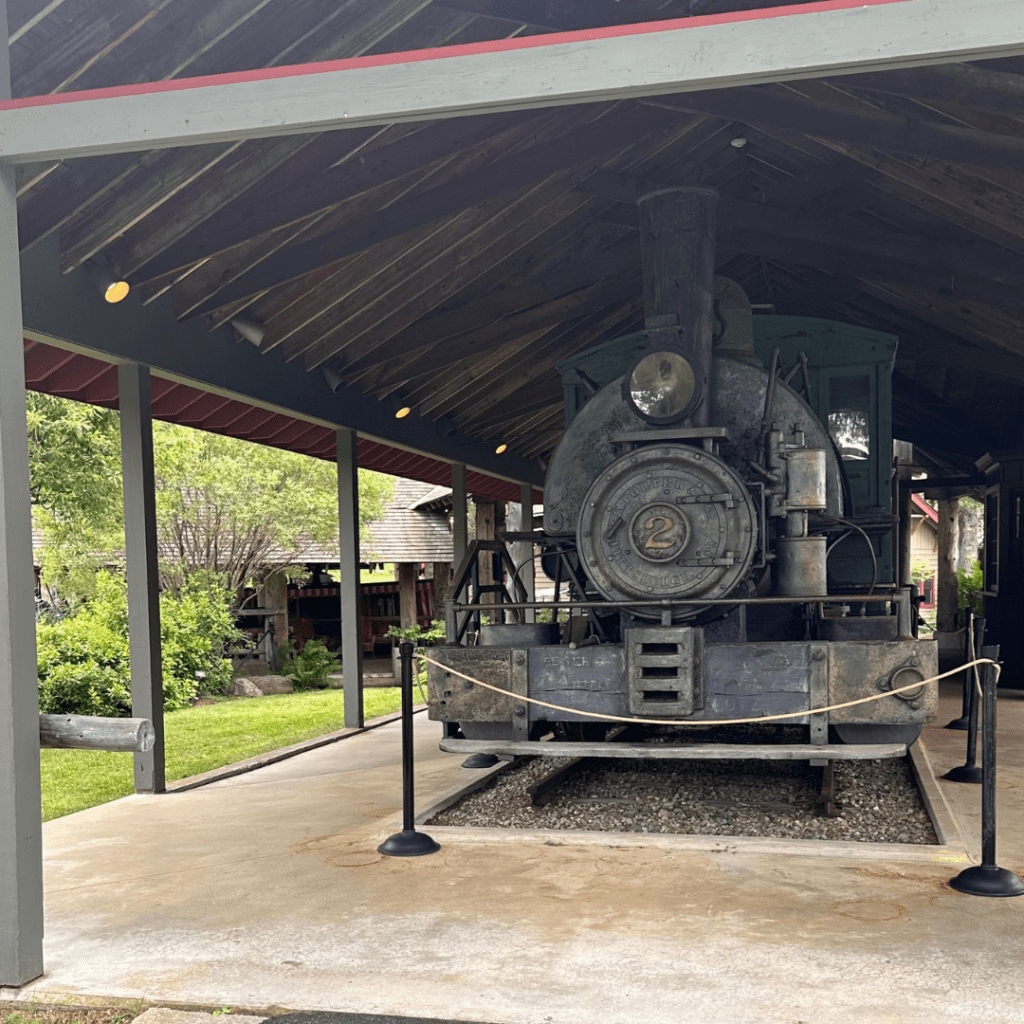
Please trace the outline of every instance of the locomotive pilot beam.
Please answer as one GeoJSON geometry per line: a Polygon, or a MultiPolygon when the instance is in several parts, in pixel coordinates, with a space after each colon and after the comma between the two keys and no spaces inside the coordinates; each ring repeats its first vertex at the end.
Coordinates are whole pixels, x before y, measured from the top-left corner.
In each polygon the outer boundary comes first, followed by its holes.
{"type": "MultiPolygon", "coordinates": [[[[499,584],[494,605],[483,606],[475,585],[480,557],[511,563],[493,544],[472,546],[458,572],[448,607],[446,645],[433,650],[429,673],[430,716],[445,723],[444,749],[561,753],[564,743],[537,742],[554,732],[555,740],[603,741],[613,716],[639,727],[652,721],[705,728],[716,721],[789,715],[782,723],[806,727],[806,758],[833,757],[836,742],[852,745],[846,756],[896,756],[936,714],[936,688],[911,685],[938,673],[936,644],[918,639],[910,592],[893,580],[890,383],[895,337],[811,318],[756,316],[737,283],[714,276],[714,190],[684,188],[657,192],[640,199],[646,327],[562,363],[567,428],[547,467],[543,531],[508,538],[538,544],[556,590],[549,623],[527,623],[514,569],[507,575],[517,601],[499,584]],[[824,714],[813,710],[895,690],[884,699],[824,714]]],[[[609,747],[633,757],[638,744],[615,742],[609,747]]],[[[765,757],[762,744],[728,756],[765,757]]]]}

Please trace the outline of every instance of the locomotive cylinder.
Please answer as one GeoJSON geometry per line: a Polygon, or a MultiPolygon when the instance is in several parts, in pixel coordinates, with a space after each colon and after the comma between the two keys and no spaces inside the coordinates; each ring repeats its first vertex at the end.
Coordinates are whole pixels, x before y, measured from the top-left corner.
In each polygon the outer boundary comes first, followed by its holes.
{"type": "Polygon", "coordinates": [[[804,448],[787,452],[787,487],[786,506],[791,511],[821,511],[827,507],[826,488],[826,452],[822,449],[804,448]]]}
{"type": "Polygon", "coordinates": [[[692,426],[706,426],[710,423],[714,298],[714,287],[717,191],[707,188],[692,187],[653,192],[639,199],[645,309],[645,316],[649,329],[669,319],[678,330],[678,341],[692,367],[699,400],[689,417],[692,426]]]}
{"type": "Polygon", "coordinates": [[[779,596],[805,598],[821,597],[827,594],[826,569],[826,537],[818,536],[779,537],[776,542],[776,559],[774,563],[774,591],[779,596]]]}

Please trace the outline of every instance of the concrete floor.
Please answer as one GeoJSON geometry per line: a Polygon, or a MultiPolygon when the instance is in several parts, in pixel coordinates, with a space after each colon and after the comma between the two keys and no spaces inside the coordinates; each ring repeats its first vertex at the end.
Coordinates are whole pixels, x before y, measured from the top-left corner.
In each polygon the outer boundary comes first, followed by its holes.
{"type": "MultiPolygon", "coordinates": [[[[438,830],[442,853],[410,861],[382,858],[375,847],[396,826],[400,809],[399,730],[396,723],[234,779],[176,795],[126,798],[46,825],[46,976],[9,997],[33,999],[88,995],[222,1006],[339,1010],[518,1024],[799,1024],[972,1024],[1024,1022],[1024,899],[973,898],[950,890],[946,881],[962,867],[948,851],[910,862],[880,858],[871,850],[825,857],[806,853],[806,843],[761,854],[742,842],[712,841],[702,849],[643,846],[546,845],[545,840],[464,843],[438,830]]],[[[1000,697],[999,862],[1024,877],[1024,693],[1000,697]]],[[[475,776],[437,748],[438,726],[417,715],[418,803],[422,808],[475,776]]],[[[937,774],[962,761],[964,733],[929,727],[925,741],[937,774]]],[[[940,783],[972,845],[977,848],[979,788],[940,783]]],[[[957,715],[959,698],[951,688],[941,703],[940,724],[957,715]]]]}

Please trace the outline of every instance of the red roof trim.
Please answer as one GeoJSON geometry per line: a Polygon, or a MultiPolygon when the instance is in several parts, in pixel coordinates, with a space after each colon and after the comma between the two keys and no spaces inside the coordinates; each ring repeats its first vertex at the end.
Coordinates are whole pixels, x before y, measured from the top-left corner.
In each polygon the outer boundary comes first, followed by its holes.
{"type": "MultiPolygon", "coordinates": [[[[333,461],[336,454],[334,431],[324,426],[161,378],[152,379],[152,410],[155,418],[333,461]]],[[[25,342],[25,373],[29,389],[94,404],[117,407],[117,373],[113,364],[37,342],[25,342]]],[[[451,485],[450,465],[440,460],[362,438],[357,442],[360,467],[403,476],[434,484],[451,485]]],[[[479,473],[468,473],[469,492],[496,499],[519,501],[519,486],[479,473]]]]}
{"type": "Polygon", "coordinates": [[[416,63],[455,57],[514,51],[611,38],[621,38],[727,23],[774,19],[855,8],[907,2],[912,0],[821,0],[793,7],[763,8],[748,11],[607,27],[417,50],[206,76],[11,99],[0,102],[0,110],[27,108],[194,89],[223,85],[272,80],[364,68],[416,63]]]}
{"type": "Polygon", "coordinates": [[[911,493],[912,503],[932,521],[938,523],[938,512],[933,508],[916,493],[911,493]]]}

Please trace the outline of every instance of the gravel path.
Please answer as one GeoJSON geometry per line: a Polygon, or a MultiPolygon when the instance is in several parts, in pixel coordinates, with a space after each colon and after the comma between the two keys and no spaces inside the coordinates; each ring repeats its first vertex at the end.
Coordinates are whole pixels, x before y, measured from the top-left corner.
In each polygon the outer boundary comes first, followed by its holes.
{"type": "Polygon", "coordinates": [[[522,758],[499,773],[488,784],[432,818],[430,824],[487,827],[748,836],[921,844],[936,844],[937,839],[917,789],[909,759],[835,762],[836,800],[842,814],[836,819],[818,817],[813,808],[820,789],[820,770],[802,761],[745,761],[592,759],[566,778],[547,807],[532,807],[527,789],[571,758],[522,758]]]}

